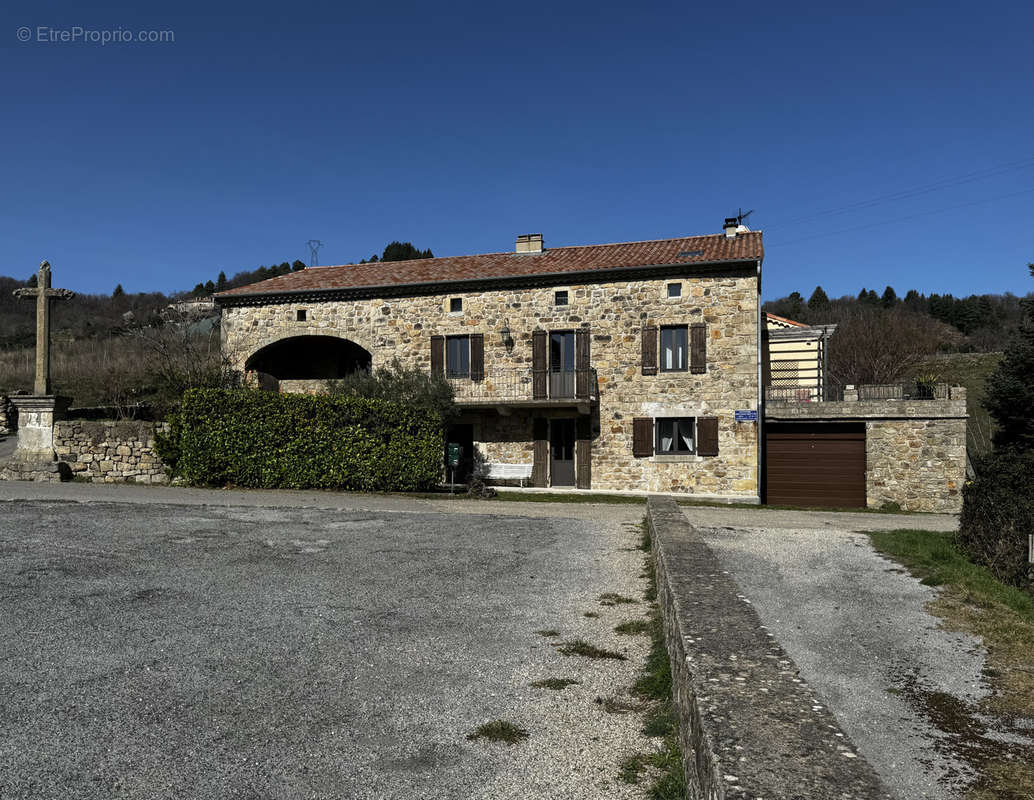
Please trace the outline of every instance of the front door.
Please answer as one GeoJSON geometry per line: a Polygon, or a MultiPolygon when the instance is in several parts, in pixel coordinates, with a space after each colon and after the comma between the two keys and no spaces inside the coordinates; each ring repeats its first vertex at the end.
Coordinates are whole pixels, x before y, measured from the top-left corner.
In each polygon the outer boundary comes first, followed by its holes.
{"type": "Polygon", "coordinates": [[[551,332],[550,337],[550,397],[555,398],[575,397],[575,334],[571,331],[567,332],[551,332]]]}
{"type": "Polygon", "coordinates": [[[550,473],[552,486],[575,486],[575,479],[574,453],[575,449],[575,419],[553,419],[550,423],[550,473]]]}

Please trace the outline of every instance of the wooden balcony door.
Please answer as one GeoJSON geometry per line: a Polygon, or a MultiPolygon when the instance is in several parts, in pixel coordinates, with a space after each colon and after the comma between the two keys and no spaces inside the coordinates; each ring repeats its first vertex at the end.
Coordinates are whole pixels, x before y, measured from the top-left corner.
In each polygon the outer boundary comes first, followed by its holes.
{"type": "Polygon", "coordinates": [[[550,337],[550,398],[566,398],[575,396],[575,369],[576,365],[575,350],[575,334],[572,330],[564,332],[551,332],[550,337]]]}

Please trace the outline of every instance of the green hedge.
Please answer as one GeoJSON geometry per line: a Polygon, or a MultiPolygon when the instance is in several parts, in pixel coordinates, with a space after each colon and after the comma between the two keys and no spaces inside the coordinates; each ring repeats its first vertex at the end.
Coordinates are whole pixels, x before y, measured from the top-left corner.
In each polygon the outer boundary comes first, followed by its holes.
{"type": "Polygon", "coordinates": [[[386,400],[353,396],[280,394],[253,390],[191,389],[185,393],[180,411],[172,421],[172,432],[159,443],[159,454],[174,473],[194,484],[262,488],[339,488],[369,491],[408,491],[432,488],[440,481],[443,433],[441,420],[435,413],[386,400]]]}
{"type": "Polygon", "coordinates": [[[1028,562],[1028,535],[1034,532],[1034,451],[1023,452],[1015,449],[998,449],[977,464],[977,478],[965,486],[963,510],[956,539],[959,549],[974,562],[986,566],[1000,581],[1031,590],[1031,566],[1028,562]]]}

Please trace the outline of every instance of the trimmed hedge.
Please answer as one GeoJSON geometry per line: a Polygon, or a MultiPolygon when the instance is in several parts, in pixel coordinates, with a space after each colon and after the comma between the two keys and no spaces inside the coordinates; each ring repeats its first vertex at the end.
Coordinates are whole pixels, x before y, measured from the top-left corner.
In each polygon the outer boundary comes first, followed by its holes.
{"type": "Polygon", "coordinates": [[[1028,535],[1034,532],[1034,495],[1032,489],[1034,478],[1034,451],[1006,450],[996,451],[978,464],[977,478],[965,485],[963,510],[956,539],[958,547],[971,561],[986,566],[1000,581],[1027,589],[1032,587],[1031,566],[1028,562],[1028,535]]]}
{"type": "Polygon", "coordinates": [[[441,480],[443,429],[441,419],[434,413],[392,401],[354,396],[278,394],[248,389],[192,389],[186,392],[170,433],[159,445],[159,454],[174,473],[195,484],[263,488],[337,488],[368,491],[410,491],[432,488],[441,480]]]}

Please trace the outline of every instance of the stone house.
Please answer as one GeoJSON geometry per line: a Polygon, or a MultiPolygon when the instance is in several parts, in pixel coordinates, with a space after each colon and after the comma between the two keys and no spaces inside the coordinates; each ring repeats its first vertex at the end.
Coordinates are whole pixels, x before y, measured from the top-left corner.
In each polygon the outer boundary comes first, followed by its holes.
{"type": "Polygon", "coordinates": [[[758,503],[761,485],[759,447],[762,235],[728,219],[722,234],[602,245],[546,248],[540,234],[520,236],[511,252],[397,262],[310,268],[218,294],[224,353],[239,370],[252,374],[261,385],[283,391],[315,390],[353,370],[400,362],[444,377],[452,383],[462,415],[446,436],[458,448],[457,479],[476,469],[494,480],[544,487],[673,492],[758,503]]]}

